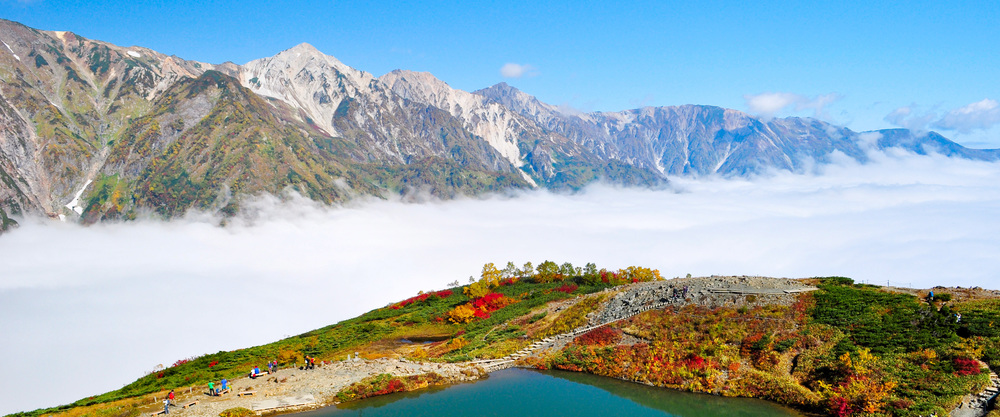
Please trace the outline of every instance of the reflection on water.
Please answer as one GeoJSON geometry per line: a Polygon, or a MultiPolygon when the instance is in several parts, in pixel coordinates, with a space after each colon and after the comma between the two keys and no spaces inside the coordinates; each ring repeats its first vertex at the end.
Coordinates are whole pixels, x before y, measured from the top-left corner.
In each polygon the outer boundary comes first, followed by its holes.
{"type": "Polygon", "coordinates": [[[707,416],[735,416],[740,417],[763,416],[802,416],[798,412],[769,402],[751,399],[728,398],[674,391],[585,374],[568,372],[511,369],[492,373],[488,379],[479,382],[399,394],[392,394],[337,407],[331,407],[300,414],[296,417],[397,416],[524,416],[609,417],[611,411],[613,415],[698,417],[707,416]]]}

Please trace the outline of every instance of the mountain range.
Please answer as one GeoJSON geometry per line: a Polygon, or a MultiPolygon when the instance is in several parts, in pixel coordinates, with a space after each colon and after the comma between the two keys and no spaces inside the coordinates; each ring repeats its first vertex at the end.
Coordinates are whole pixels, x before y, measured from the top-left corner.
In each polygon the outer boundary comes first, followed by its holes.
{"type": "Polygon", "coordinates": [[[151,214],[173,218],[194,209],[231,215],[239,211],[245,196],[296,192],[322,203],[338,203],[360,195],[431,195],[443,198],[516,189],[577,189],[597,180],[632,186],[663,186],[669,176],[748,176],[772,170],[803,171],[808,165],[829,162],[835,151],[865,163],[869,151],[896,148],[988,161],[1000,160],[1000,150],[968,149],[936,133],[894,129],[859,133],[812,118],[762,119],[736,110],[700,105],[649,107],[617,112],[580,113],[555,107],[504,83],[473,92],[458,90],[428,73],[397,70],[378,77],[346,65],[304,43],[270,57],[240,65],[194,62],[141,47],[123,47],[65,32],[40,30],[0,19],[0,209],[15,215],[45,215],[89,223],[151,214]]]}

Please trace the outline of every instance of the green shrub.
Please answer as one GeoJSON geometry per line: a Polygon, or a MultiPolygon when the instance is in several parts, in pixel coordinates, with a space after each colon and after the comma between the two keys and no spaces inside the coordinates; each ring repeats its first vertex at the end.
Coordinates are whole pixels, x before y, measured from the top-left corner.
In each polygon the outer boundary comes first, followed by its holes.
{"type": "Polygon", "coordinates": [[[916,297],[910,295],[886,292],[873,288],[842,285],[821,283],[821,290],[814,293],[816,304],[811,310],[811,316],[817,322],[838,328],[849,334],[850,344],[869,348],[875,353],[880,355],[890,351],[910,352],[925,348],[942,346],[957,340],[956,330],[958,326],[949,310],[944,309],[940,311],[929,305],[918,303],[916,297]]]}
{"type": "Polygon", "coordinates": [[[844,277],[827,277],[821,279],[821,283],[829,285],[836,285],[849,286],[854,284],[854,280],[850,278],[844,277]]]}
{"type": "Polygon", "coordinates": [[[254,415],[256,414],[252,411],[242,407],[238,407],[234,408],[230,408],[223,411],[218,415],[221,417],[244,417],[254,415]]]}

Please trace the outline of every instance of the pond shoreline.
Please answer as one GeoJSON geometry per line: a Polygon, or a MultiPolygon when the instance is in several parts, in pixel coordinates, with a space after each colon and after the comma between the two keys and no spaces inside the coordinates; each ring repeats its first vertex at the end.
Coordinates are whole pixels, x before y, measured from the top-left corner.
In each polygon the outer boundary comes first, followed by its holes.
{"type": "Polygon", "coordinates": [[[313,409],[270,414],[294,414],[304,417],[334,417],[365,414],[399,415],[402,410],[415,415],[450,415],[476,415],[475,410],[462,408],[461,403],[479,404],[481,408],[490,404],[490,415],[553,415],[545,411],[547,406],[554,410],[554,415],[591,415],[598,412],[603,414],[612,409],[619,410],[620,402],[637,409],[646,410],[644,415],[672,415],[678,410],[685,410],[684,416],[701,416],[718,415],[719,409],[732,411],[748,409],[752,411],[730,415],[751,416],[782,416],[811,417],[816,415],[770,401],[750,398],[736,398],[675,390],[579,372],[556,370],[542,370],[518,367],[495,372],[488,378],[473,384],[458,384],[441,387],[437,390],[421,390],[375,397],[360,401],[313,409]],[[507,400],[493,402],[483,399],[492,395],[507,400]],[[440,410],[441,405],[448,405],[448,410],[440,410]],[[511,407],[524,409],[511,412],[511,407]],[[509,401],[512,397],[523,401],[509,401]],[[454,389],[458,385],[467,385],[454,389]]]}

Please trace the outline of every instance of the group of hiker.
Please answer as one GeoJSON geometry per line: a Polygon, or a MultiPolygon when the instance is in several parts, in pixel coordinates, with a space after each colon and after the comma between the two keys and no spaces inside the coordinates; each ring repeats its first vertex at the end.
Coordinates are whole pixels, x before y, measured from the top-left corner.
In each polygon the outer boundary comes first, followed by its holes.
{"type": "MultiPolygon", "coordinates": [[[[218,382],[218,389],[214,380],[208,383],[208,395],[213,396],[218,396],[227,392],[230,388],[227,379],[223,378],[218,382]]],[[[279,365],[277,360],[267,362],[268,369],[267,373],[262,373],[259,367],[255,366],[249,373],[249,378],[254,379],[261,376],[274,373],[278,371],[279,365]]],[[[177,406],[174,402],[175,395],[172,389],[163,401],[165,414],[169,413],[169,406],[177,406]]],[[[305,362],[303,366],[299,368],[300,370],[314,369],[316,365],[316,361],[314,357],[306,356],[304,358],[305,362]]]]}
{"type": "Polygon", "coordinates": [[[164,406],[164,414],[169,414],[169,407],[172,406],[177,406],[174,402],[175,396],[174,390],[171,390],[166,397],[163,402],[164,406]]]}
{"type": "Polygon", "coordinates": [[[214,396],[218,396],[222,393],[224,393],[229,390],[228,379],[222,378],[219,383],[220,387],[217,389],[215,386],[214,382],[209,382],[208,387],[209,395],[214,396]]]}
{"type": "Polygon", "coordinates": [[[675,301],[679,299],[681,300],[686,299],[688,295],[689,289],[687,285],[684,285],[681,291],[676,288],[670,285],[671,298],[675,301]]]}

